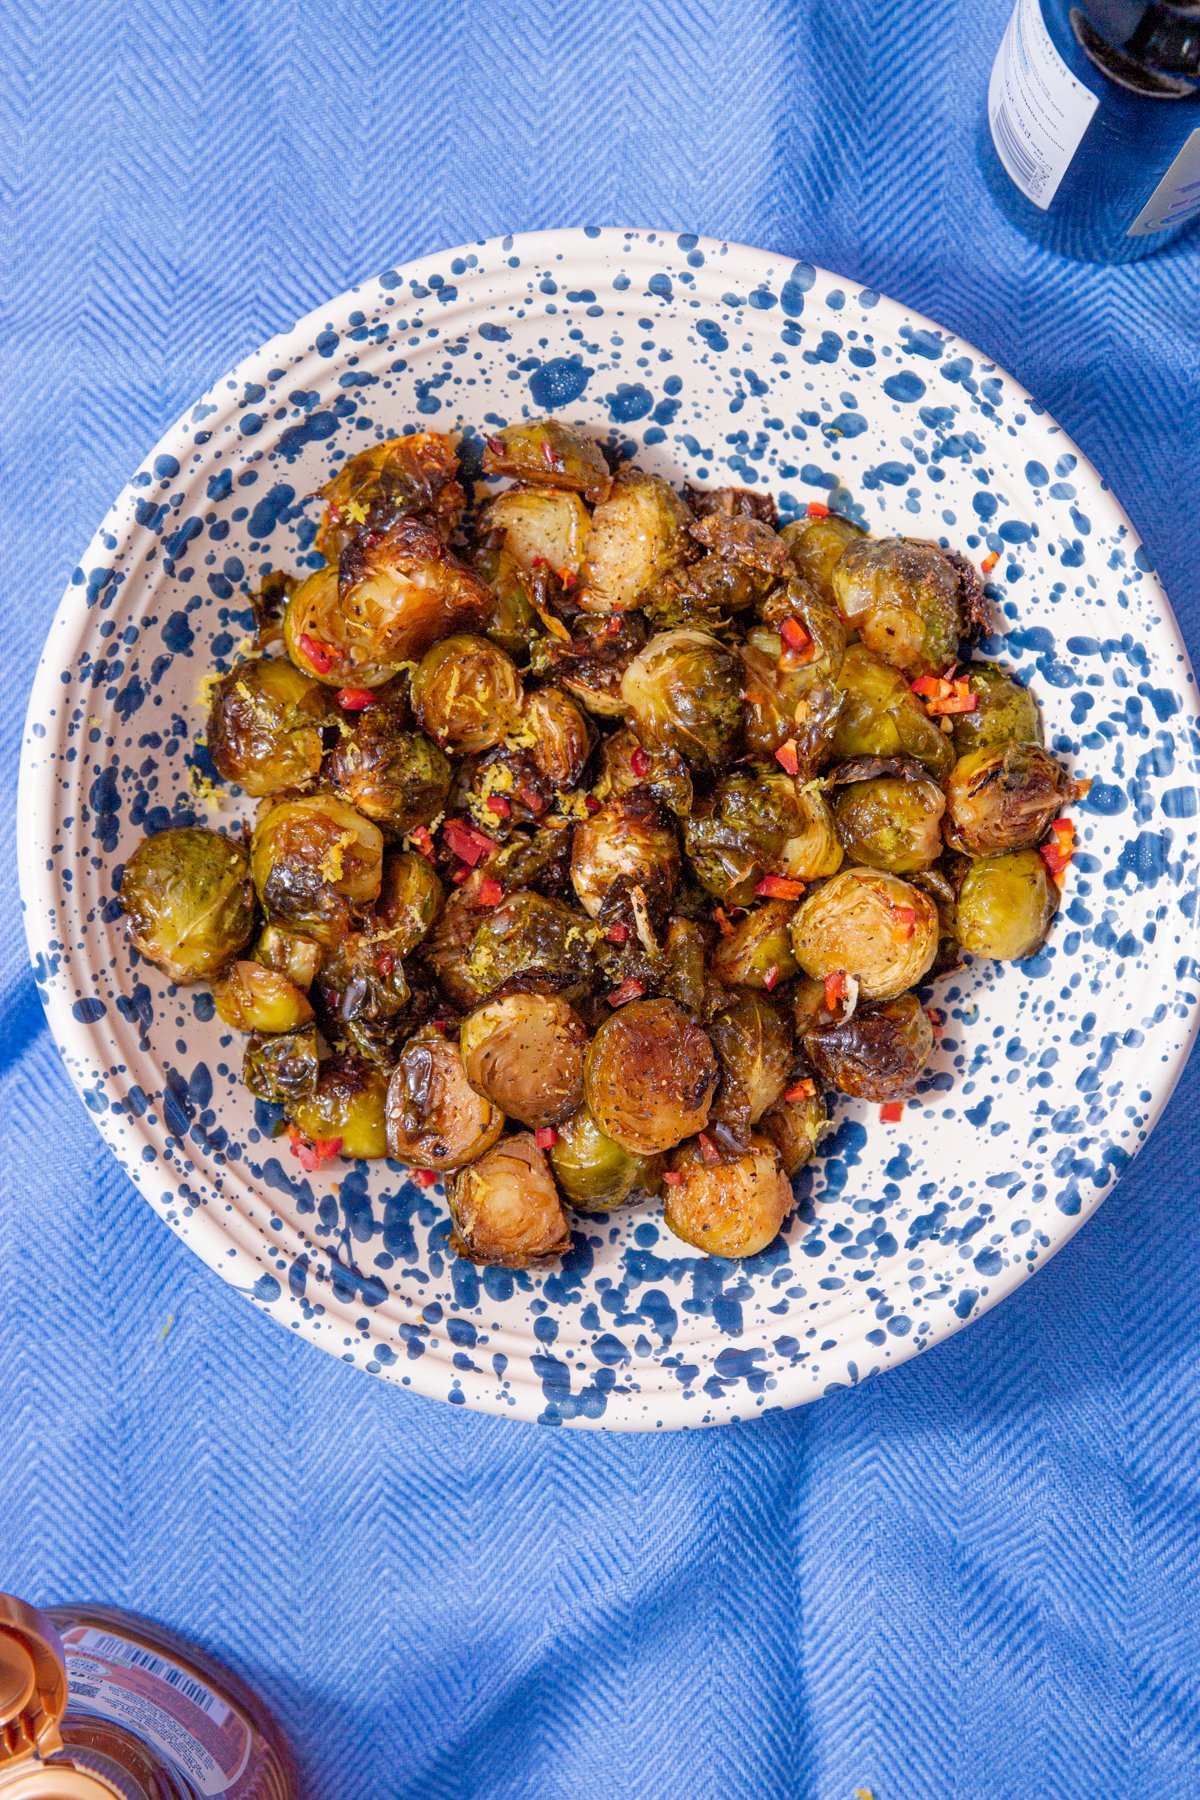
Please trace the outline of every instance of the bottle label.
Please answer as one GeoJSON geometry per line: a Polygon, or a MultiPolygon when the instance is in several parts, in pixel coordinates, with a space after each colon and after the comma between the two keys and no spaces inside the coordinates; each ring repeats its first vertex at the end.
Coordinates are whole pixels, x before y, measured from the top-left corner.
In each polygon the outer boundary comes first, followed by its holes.
{"type": "Polygon", "coordinates": [[[1129,230],[1127,235],[1138,236],[1160,232],[1184,223],[1200,213],[1200,128],[1196,128],[1188,137],[1129,230]]]}
{"type": "Polygon", "coordinates": [[[227,1796],[229,1800],[240,1800],[251,1788],[240,1780],[250,1759],[252,1730],[243,1717],[191,1671],[146,1647],[106,1631],[76,1625],[63,1633],[71,1705],[126,1726],[154,1747],[204,1796],[227,1796]]]}
{"type": "Polygon", "coordinates": [[[993,66],[988,92],[988,114],[993,141],[1001,163],[1019,190],[1041,210],[1048,208],[1098,106],[1099,97],[1074,75],[1057,51],[1045,23],[1039,0],[1018,0],[993,66]]]}

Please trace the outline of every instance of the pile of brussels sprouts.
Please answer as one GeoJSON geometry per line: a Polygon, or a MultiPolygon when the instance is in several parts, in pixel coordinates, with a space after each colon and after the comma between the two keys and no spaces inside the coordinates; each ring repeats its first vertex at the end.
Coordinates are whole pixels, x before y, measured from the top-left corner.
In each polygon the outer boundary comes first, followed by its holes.
{"type": "Polygon", "coordinates": [[[1061,809],[1084,790],[1046,750],[1035,699],[997,665],[958,661],[985,624],[982,588],[969,563],[927,541],[873,538],[821,505],[780,530],[769,498],[734,488],[679,493],[554,419],[516,425],[487,440],[480,479],[466,483],[450,438],[422,432],[381,443],[348,461],[326,489],[317,568],[299,581],[272,575],[257,598],[258,644],[213,687],[206,745],[219,774],[259,803],[244,840],[189,826],[147,837],[124,868],[119,892],[136,948],[177,983],[212,981],[220,1019],[245,1036],[245,1084],[276,1108],[305,1169],[342,1157],[395,1157],[425,1183],[444,1175],[457,1252],[479,1262],[519,1267],[559,1255],[570,1245],[568,1211],[605,1212],[661,1192],[668,1227],[687,1243],[722,1257],[750,1256],[772,1242],[793,1202],[791,1182],[827,1124],[822,1083],[898,1113],[931,1053],[935,1028],[917,990],[969,953],[1021,959],[1043,942],[1074,841],[1061,809]]]}

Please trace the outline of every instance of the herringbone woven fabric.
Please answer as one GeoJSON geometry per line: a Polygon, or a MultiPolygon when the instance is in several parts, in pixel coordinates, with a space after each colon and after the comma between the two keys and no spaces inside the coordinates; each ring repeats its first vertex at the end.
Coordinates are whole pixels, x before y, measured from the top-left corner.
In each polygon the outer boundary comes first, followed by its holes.
{"type": "MultiPolygon", "coordinates": [[[[0,1583],[39,1601],[89,1594],[154,1614],[203,1642],[260,1686],[287,1726],[317,1799],[846,1800],[861,1786],[883,1800],[1162,1800],[1199,1795],[1200,1238],[1195,1219],[1199,1065],[1187,1079],[1149,1149],[1083,1234],[1034,1282],[960,1338],[862,1390],[764,1424],[653,1441],[558,1434],[440,1408],[363,1378],[280,1331],[202,1268],[135,1197],[68,1088],[26,971],[10,857],[3,873],[3,1097],[0,1103],[0,1583]]],[[[1047,403],[1115,485],[1159,563],[1186,629],[1200,626],[1194,519],[1200,360],[1195,243],[1119,272],[1066,265],[1027,245],[996,214],[974,162],[978,115],[1007,0],[737,0],[347,3],[171,0],[1,0],[0,131],[5,217],[1,250],[2,772],[11,791],[31,665],[64,582],[109,500],[158,434],[223,368],[310,305],[392,262],[491,232],[584,222],[668,225],[814,258],[914,305],[989,350],[1047,403]]]]}

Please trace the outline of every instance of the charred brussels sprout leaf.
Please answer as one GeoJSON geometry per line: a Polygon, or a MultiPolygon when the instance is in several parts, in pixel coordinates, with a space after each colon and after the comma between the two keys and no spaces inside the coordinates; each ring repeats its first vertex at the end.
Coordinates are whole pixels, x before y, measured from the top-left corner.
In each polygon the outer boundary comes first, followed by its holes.
{"type": "Polygon", "coordinates": [[[379,704],[359,712],[343,727],[343,732],[329,758],[326,774],[335,794],[394,836],[402,836],[430,822],[444,809],[452,779],[451,764],[441,749],[421,733],[406,730],[399,710],[379,704]]]}
{"type": "Polygon", "coordinates": [[[697,520],[714,515],[725,518],[745,517],[758,519],[775,529],[777,523],[777,508],[772,495],[745,488],[729,487],[702,489],[686,483],[683,490],[684,502],[697,520]]]}
{"type": "Polygon", "coordinates": [[[678,1238],[710,1255],[731,1259],[753,1256],[767,1247],[778,1234],[793,1204],[793,1193],[775,1145],[767,1137],[753,1135],[745,1149],[728,1148],[717,1151],[694,1142],[683,1145],[671,1159],[671,1172],[682,1179],[666,1188],[664,1214],[666,1225],[678,1238]]]}
{"type": "Polygon", "coordinates": [[[616,477],[609,498],[597,506],[593,514],[579,601],[586,611],[605,613],[634,606],[654,579],[690,554],[687,530],[691,515],[674,490],[661,478],[627,467],[616,477]]]}
{"type": "Polygon", "coordinates": [[[824,1099],[813,1082],[813,1093],[790,1100],[783,1097],[764,1113],[759,1126],[760,1132],[774,1144],[786,1174],[791,1180],[811,1158],[818,1141],[828,1125],[828,1114],[824,1099]]]}
{"type": "Polygon", "coordinates": [[[593,522],[578,494],[545,486],[510,489],[489,503],[480,519],[483,530],[501,533],[504,546],[522,569],[530,573],[541,568],[574,582],[582,568],[593,522]]]}
{"type": "Polygon", "coordinates": [[[334,562],[346,544],[359,536],[383,532],[399,518],[420,515],[433,519],[446,536],[458,523],[466,498],[456,478],[457,456],[450,438],[441,433],[423,432],[386,440],[351,458],[323,490],[327,505],[315,546],[323,556],[334,562]]]}
{"type": "Polygon", "coordinates": [[[246,850],[228,838],[200,827],[172,828],[144,839],[126,864],[120,884],[120,900],[136,950],[178,984],[189,984],[216,975],[246,947],[254,925],[254,898],[246,850]]]}
{"type": "Polygon", "coordinates": [[[327,1035],[334,1040],[341,1040],[368,1060],[386,1065],[392,1060],[398,1034],[411,993],[402,963],[386,939],[377,939],[363,932],[352,932],[327,954],[318,977],[316,990],[327,1035]]]}
{"type": "Polygon", "coordinates": [[[284,659],[253,658],[236,666],[216,684],[211,700],[207,736],[209,751],[220,774],[254,796],[304,788],[319,774],[323,751],[321,726],[328,710],[321,687],[284,659]]]}
{"type": "Polygon", "coordinates": [[[806,517],[785,526],[780,535],[787,544],[795,568],[827,605],[837,606],[833,585],[833,573],[847,547],[863,541],[865,533],[848,519],[834,512],[824,516],[806,517]]]}
{"type": "Polygon", "coordinates": [[[955,933],[964,951],[1001,960],[1019,960],[1039,950],[1059,905],[1059,892],[1039,852],[1028,849],[972,861],[959,888],[955,918],[955,933]]]}
{"type": "Polygon", "coordinates": [[[919,540],[897,539],[863,540],[848,546],[832,571],[832,587],[840,610],[870,651],[911,678],[940,673],[956,660],[959,638],[959,574],[939,546],[919,540]]]}
{"type": "Polygon", "coordinates": [[[927,869],[942,855],[941,821],[945,810],[945,798],[938,784],[929,777],[882,776],[839,788],[833,803],[837,830],[846,855],[855,862],[901,874],[927,869]]]}
{"type": "Polygon", "coordinates": [[[315,1093],[287,1105],[289,1119],[308,1139],[340,1142],[340,1154],[347,1158],[381,1158],[388,1152],[385,1121],[386,1075],[372,1064],[351,1056],[335,1056],[322,1065],[315,1093]]]}
{"type": "Polygon", "coordinates": [[[373,665],[395,665],[419,657],[437,641],[455,632],[474,632],[485,626],[492,609],[492,594],[480,578],[448,551],[436,528],[425,519],[401,518],[377,539],[356,539],[342,550],[338,566],[338,601],[345,635],[353,654],[373,665]]]}
{"type": "Polygon", "coordinates": [[[522,699],[521,679],[510,657],[489,639],[464,633],[447,637],[427,651],[412,679],[412,702],[421,726],[439,745],[459,753],[477,753],[493,747],[503,739],[515,722],[522,699]]]}
{"type": "Polygon", "coordinates": [[[806,1033],[803,1046],[821,1075],[830,1084],[851,1096],[879,1104],[906,1098],[913,1091],[932,1050],[933,1034],[929,1019],[914,994],[902,994],[882,1001],[860,1005],[846,1021],[806,1033]]]}
{"type": "Polygon", "coordinates": [[[958,759],[947,783],[946,845],[972,856],[986,856],[1036,846],[1063,805],[1086,791],[1086,785],[1075,784],[1062,766],[1040,745],[1030,743],[983,747],[958,759]]]}
{"type": "Polygon", "coordinates": [[[569,1226],[546,1158],[532,1134],[522,1133],[504,1139],[448,1184],[447,1198],[455,1229],[450,1244],[460,1257],[494,1267],[523,1268],[563,1255],[571,1246],[569,1226]]]}
{"type": "Polygon", "coordinates": [[[588,984],[592,968],[591,947],[595,932],[586,917],[563,903],[528,890],[518,890],[505,897],[496,907],[483,911],[471,939],[462,970],[462,990],[475,992],[474,1004],[500,991],[560,992],[569,998],[581,997],[588,984]]]}
{"type": "Polygon", "coordinates": [[[353,909],[371,904],[380,892],[384,843],[378,828],[347,804],[333,795],[315,795],[278,803],[268,811],[255,828],[251,845],[251,866],[255,887],[269,916],[325,945],[336,943],[349,928],[353,909]]]}
{"type": "Polygon", "coordinates": [[[701,631],[678,629],[656,635],[626,669],[620,688],[628,722],[646,749],[674,751],[695,770],[714,775],[731,761],[742,718],[742,673],[739,659],[716,639],[701,631]]]}
{"type": "Polygon", "coordinates": [[[819,792],[800,789],[781,769],[756,764],[722,778],[710,799],[696,803],[685,827],[686,849],[697,878],[723,905],[750,906],[760,883],[769,875],[804,881],[832,874],[841,865],[842,853],[830,811],[819,792]]]}
{"type": "Polygon", "coordinates": [[[667,1150],[704,1126],[708,1118],[719,1071],[710,1038],[674,1001],[661,998],[628,1004],[603,1023],[592,1042],[585,1062],[585,1095],[588,1107],[603,1131],[626,1149],[645,1156],[667,1150]]]}
{"type": "Polygon", "coordinates": [[[504,1123],[503,1113],[469,1083],[458,1044],[444,1037],[434,1026],[418,1030],[401,1052],[387,1089],[387,1141],[391,1155],[405,1164],[436,1170],[457,1170],[487,1152],[499,1139],[504,1123]]]}
{"type": "Polygon", "coordinates": [[[462,1022],[460,1048],[468,1081],[506,1115],[534,1128],[554,1125],[575,1111],[582,1098],[583,1062],[588,1036],[586,1027],[568,1003],[554,995],[519,993],[488,1001],[462,1022]]]}
{"type": "Polygon", "coordinates": [[[610,888],[621,876],[640,887],[651,914],[664,915],[679,876],[681,859],[677,836],[669,814],[649,792],[640,788],[619,799],[609,800],[599,811],[575,827],[571,860],[571,881],[584,910],[593,918],[599,915],[610,888]]]}
{"type": "Polygon", "coordinates": [[[306,990],[310,987],[317,973],[321,956],[321,946],[314,940],[270,922],[261,932],[254,948],[254,960],[285,976],[297,987],[306,990]]]}
{"type": "Polygon", "coordinates": [[[317,1034],[315,1026],[306,1026],[294,1031],[281,1034],[253,1033],[247,1041],[243,1064],[243,1079],[250,1092],[260,1099],[287,1109],[302,1101],[310,1100],[317,1091],[320,1069],[317,1034]]]}
{"type": "Polygon", "coordinates": [[[857,980],[862,999],[887,998],[916,985],[930,969],[938,948],[938,911],[925,892],[885,871],[847,868],[812,892],[798,908],[791,927],[794,955],[804,972],[819,981],[841,972],[857,980]]]}
{"type": "Polygon", "coordinates": [[[980,663],[970,666],[964,673],[977,703],[974,710],[956,715],[953,721],[953,739],[956,752],[960,757],[972,751],[1012,743],[1031,743],[1041,745],[1044,741],[1043,726],[1037,701],[1033,694],[995,664],[980,663]]]}
{"type": "Polygon", "coordinates": [[[414,852],[392,852],[385,856],[380,893],[375,909],[375,921],[369,935],[399,958],[407,957],[425,938],[441,910],[444,899],[443,885],[436,871],[426,858],[414,852]]]}
{"type": "Polygon", "coordinates": [[[789,926],[796,909],[792,901],[770,900],[747,912],[728,929],[728,935],[718,939],[711,958],[712,973],[717,980],[731,986],[771,989],[779,982],[787,981],[798,972],[792,952],[789,926]]]}
{"type": "Polygon", "coordinates": [[[938,781],[944,778],[954,763],[952,743],[926,713],[902,674],[873,655],[863,644],[849,646],[837,681],[845,700],[833,734],[832,751],[840,759],[862,756],[908,756],[922,763],[938,781]]]}
{"type": "Polygon", "coordinates": [[[580,621],[576,636],[565,642],[548,636],[538,647],[534,663],[538,671],[549,676],[569,691],[589,712],[601,717],[619,717],[623,712],[622,682],[626,669],[647,643],[647,628],[641,612],[619,614],[600,620],[580,621]]]}
{"type": "Polygon", "coordinates": [[[581,1105],[566,1122],[560,1125],[548,1155],[557,1183],[572,1209],[585,1212],[607,1212],[638,1198],[657,1193],[661,1184],[662,1158],[657,1155],[640,1155],[625,1149],[603,1131],[586,1105],[581,1105]]]}
{"type": "Polygon", "coordinates": [[[518,481],[573,490],[593,503],[605,500],[612,485],[608,465],[598,445],[579,430],[552,417],[510,426],[488,439],[483,457],[484,475],[509,476],[518,481]]]}
{"type": "Polygon", "coordinates": [[[758,1123],[765,1111],[778,1100],[786,1085],[795,1058],[792,1028],[778,1007],[760,993],[744,993],[711,1019],[707,1028],[720,1065],[720,1078],[712,1116],[740,1132],[758,1123]]]}
{"type": "Polygon", "coordinates": [[[475,571],[487,585],[492,596],[492,604],[486,621],[482,628],[484,634],[516,660],[523,662],[542,630],[542,622],[532,603],[530,580],[526,572],[502,542],[478,546],[471,559],[475,571]]]}
{"type": "Polygon", "coordinates": [[[236,961],[214,989],[216,1009],[222,1020],[233,1029],[248,1033],[291,1033],[310,1022],[314,1012],[306,995],[285,975],[254,961],[236,961]]]}

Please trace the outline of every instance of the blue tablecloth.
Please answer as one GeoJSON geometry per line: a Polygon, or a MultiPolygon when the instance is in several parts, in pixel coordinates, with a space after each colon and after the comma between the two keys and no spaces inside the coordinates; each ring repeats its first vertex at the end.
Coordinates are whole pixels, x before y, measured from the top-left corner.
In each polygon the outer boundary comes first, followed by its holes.
{"type": "MultiPolygon", "coordinates": [[[[554,1795],[593,1800],[791,1799],[1026,1800],[1199,1794],[1200,1237],[1194,1216],[1200,1064],[1194,1065],[1147,1151],[1083,1234],[1034,1282],[958,1339],[863,1389],[758,1424],[655,1441],[553,1432],[444,1409],[366,1379],[285,1334],[204,1269],[135,1196],[68,1087],[25,966],[11,856],[5,862],[0,1210],[0,1583],[40,1602],[91,1594],[168,1620],[244,1672],[279,1710],[318,1800],[554,1795]]],[[[309,306],[390,263],[488,233],[582,222],[660,225],[737,239],[816,260],[913,304],[989,350],[1049,406],[1111,481],[1150,546],[1186,629],[1200,628],[1194,513],[1200,374],[1195,243],[1122,271],[1067,265],[1028,245],[998,216],[974,162],[978,113],[1008,0],[766,0],[467,5],[458,0],[266,5],[263,0],[76,0],[32,7],[1,0],[0,125],[6,210],[0,278],[4,781],[12,792],[30,667],[67,576],[110,499],[159,432],[224,368],[309,306]]]]}

